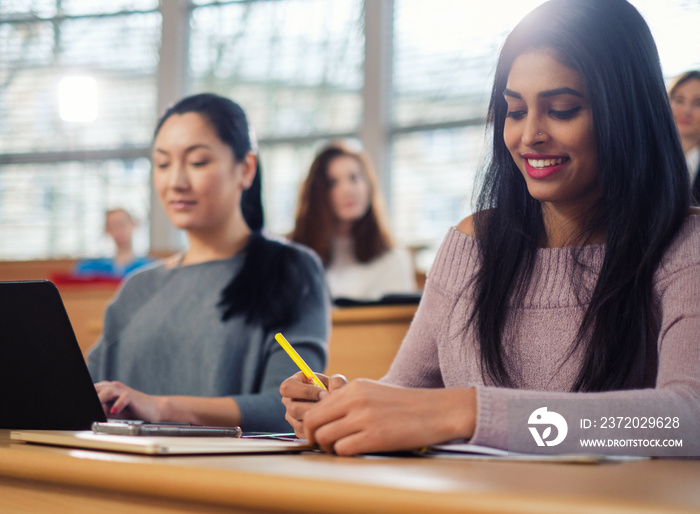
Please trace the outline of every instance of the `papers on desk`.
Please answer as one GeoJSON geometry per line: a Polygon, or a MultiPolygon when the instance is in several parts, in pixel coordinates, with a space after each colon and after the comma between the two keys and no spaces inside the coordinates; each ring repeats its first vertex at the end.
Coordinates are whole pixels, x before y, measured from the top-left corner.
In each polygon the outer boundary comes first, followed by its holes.
{"type": "Polygon", "coordinates": [[[123,452],[156,455],[217,454],[285,453],[299,452],[316,448],[305,441],[296,441],[265,439],[221,437],[160,437],[101,434],[90,431],[60,431],[38,430],[11,431],[10,436],[11,440],[38,444],[123,452]]]}
{"type": "Polygon", "coordinates": [[[594,455],[548,455],[516,453],[494,448],[466,443],[447,443],[430,446],[420,454],[426,457],[477,460],[494,460],[536,462],[567,463],[594,464],[605,462],[637,460],[644,457],[629,457],[594,455]]]}

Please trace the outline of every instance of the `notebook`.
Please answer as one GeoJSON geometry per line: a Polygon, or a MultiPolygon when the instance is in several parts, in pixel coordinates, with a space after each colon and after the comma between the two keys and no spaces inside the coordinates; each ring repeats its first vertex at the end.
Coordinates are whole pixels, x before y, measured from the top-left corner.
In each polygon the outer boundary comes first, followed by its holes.
{"type": "Polygon", "coordinates": [[[100,434],[89,431],[22,430],[10,432],[11,440],[38,444],[100,450],[156,455],[217,454],[285,453],[306,451],[317,447],[303,440],[283,440],[267,438],[197,437],[158,437],[100,434]]]}
{"type": "Polygon", "coordinates": [[[94,421],[107,421],[82,354],[57,288],[49,281],[22,281],[18,282],[0,282],[0,429],[13,429],[88,430],[94,421]]]}

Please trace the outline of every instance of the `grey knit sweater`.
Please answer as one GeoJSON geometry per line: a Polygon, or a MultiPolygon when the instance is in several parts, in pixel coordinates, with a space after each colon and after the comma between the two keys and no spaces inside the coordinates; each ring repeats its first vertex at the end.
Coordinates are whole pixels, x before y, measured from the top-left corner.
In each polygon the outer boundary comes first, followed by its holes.
{"type": "MultiPolygon", "coordinates": [[[[106,312],[103,336],[89,355],[88,366],[94,381],[117,380],[146,393],[158,395],[189,395],[207,397],[231,396],[239,405],[242,416],[242,429],[249,431],[290,431],[278,390],[281,382],[299,370],[274,339],[274,332],[266,332],[259,326],[248,324],[239,315],[222,322],[219,304],[222,290],[240,270],[244,257],[238,254],[228,259],[172,268],[158,264],[128,278],[106,312]]],[[[281,331],[312,369],[321,370],[325,368],[329,327],[329,303],[322,266],[316,257],[295,245],[314,279],[306,293],[300,297],[302,317],[293,325],[282,327],[281,331]]]]}
{"type": "MultiPolygon", "coordinates": [[[[580,324],[584,309],[578,302],[571,275],[573,265],[570,250],[565,248],[539,249],[537,253],[531,284],[521,303],[513,304],[505,326],[504,340],[516,385],[513,389],[495,387],[482,378],[478,346],[473,328],[466,329],[466,321],[472,309],[472,296],[469,282],[475,271],[478,257],[476,239],[453,228],[448,233],[429,273],[423,298],[407,335],[384,381],[408,387],[463,387],[476,386],[478,410],[476,432],[470,442],[517,451],[520,443],[512,438],[508,441],[508,399],[598,399],[609,402],[609,413],[615,413],[615,401],[641,401],[674,406],[685,420],[693,420],[700,428],[700,215],[689,216],[662,261],[654,277],[654,289],[660,304],[661,313],[658,341],[659,366],[655,388],[597,393],[570,393],[581,364],[581,352],[567,356],[580,324]]],[[[582,259],[593,271],[583,278],[589,287],[594,284],[604,256],[604,244],[584,248],[582,259]]]]}

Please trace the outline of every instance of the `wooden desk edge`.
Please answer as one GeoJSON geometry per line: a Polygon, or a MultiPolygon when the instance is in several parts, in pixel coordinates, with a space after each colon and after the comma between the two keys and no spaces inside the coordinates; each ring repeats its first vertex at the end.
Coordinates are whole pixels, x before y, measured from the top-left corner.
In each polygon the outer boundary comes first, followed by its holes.
{"type": "Polygon", "coordinates": [[[287,512],[327,512],[329,505],[334,505],[334,512],[342,512],[347,508],[349,512],[371,511],[379,508],[387,512],[398,512],[410,506],[440,511],[439,504],[444,501],[429,494],[329,481],[319,485],[320,481],[286,476],[275,476],[229,470],[173,467],[154,463],[129,463],[91,460],[87,466],[85,459],[77,459],[66,455],[37,453],[38,457],[17,447],[10,449],[0,449],[0,475],[29,480],[165,498],[215,505],[232,506],[287,512]]]}
{"type": "Polygon", "coordinates": [[[333,324],[346,324],[376,322],[409,322],[413,319],[418,305],[395,305],[393,306],[348,307],[337,307],[332,310],[331,315],[333,324]]]}
{"type": "Polygon", "coordinates": [[[185,501],[203,505],[260,509],[267,512],[297,512],[301,513],[328,512],[329,505],[333,505],[333,512],[388,512],[429,511],[433,513],[470,512],[490,513],[499,512],[611,512],[683,512],[666,506],[658,507],[582,498],[576,498],[576,505],[567,497],[556,498],[531,494],[507,494],[502,491],[470,492],[468,498],[463,494],[452,492],[405,490],[357,483],[315,479],[199,467],[182,467],[150,462],[137,462],[131,463],[79,458],[63,453],[35,452],[24,450],[20,443],[0,449],[0,475],[17,479],[165,499],[185,501]]]}

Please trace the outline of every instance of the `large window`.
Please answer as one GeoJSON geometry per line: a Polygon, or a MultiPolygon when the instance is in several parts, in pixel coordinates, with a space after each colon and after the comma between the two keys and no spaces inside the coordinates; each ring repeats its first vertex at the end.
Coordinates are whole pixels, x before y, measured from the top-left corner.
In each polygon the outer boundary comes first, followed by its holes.
{"type": "Polygon", "coordinates": [[[280,0],[276,1],[215,3],[203,2],[192,10],[189,58],[189,92],[214,91],[236,100],[246,111],[258,137],[264,180],[263,188],[268,230],[282,234],[291,230],[298,188],[321,140],[356,135],[361,124],[362,106],[364,39],[361,0],[280,0]]]}
{"type": "Polygon", "coordinates": [[[451,226],[470,213],[477,169],[484,156],[484,122],[494,67],[500,46],[507,33],[524,15],[541,2],[534,0],[513,2],[493,1],[487,3],[452,0],[394,0],[392,154],[392,218],[397,237],[403,242],[418,249],[419,267],[428,267],[436,245],[451,226]]]}
{"type": "MultiPolygon", "coordinates": [[[[76,0],[0,2],[0,258],[16,259],[95,255],[109,251],[104,235],[104,210],[122,205],[147,224],[149,209],[149,166],[146,159],[156,112],[156,75],[161,26],[157,0],[121,1],[76,0]]],[[[145,224],[138,242],[143,249],[147,249],[145,224]]]]}
{"type": "MultiPolygon", "coordinates": [[[[135,159],[87,160],[29,164],[5,165],[0,174],[0,189],[2,225],[0,225],[0,255],[17,259],[27,259],[50,256],[76,256],[76,249],[84,249],[78,254],[105,254],[112,251],[104,237],[104,206],[132,205],[132,212],[142,220],[149,201],[148,188],[150,172],[150,161],[144,157],[135,159]],[[141,206],[144,211],[139,211],[135,206],[141,206]]],[[[142,230],[137,233],[135,245],[142,250],[147,248],[146,232],[142,230]]]]}
{"type": "MultiPolygon", "coordinates": [[[[317,149],[325,140],[351,138],[380,153],[379,173],[389,196],[392,229],[401,244],[427,250],[418,264],[425,269],[446,230],[472,211],[475,179],[484,157],[484,116],[497,55],[507,31],[542,0],[491,0],[487,3],[458,0],[361,0],[112,0],[14,0],[0,3],[0,259],[70,257],[109,252],[103,232],[103,210],[124,205],[143,221],[139,247],[146,251],[151,205],[149,150],[155,118],[173,97],[210,90],[233,98],[245,108],[259,139],[264,179],[264,198],[268,229],[281,235],[291,230],[299,186],[317,149]],[[388,56],[386,75],[371,67],[378,55],[388,56]],[[369,124],[383,124],[383,117],[369,118],[377,111],[390,113],[380,130],[366,130],[369,124]],[[389,26],[388,38],[374,37],[389,26]]],[[[656,39],[666,78],[700,66],[700,2],[688,0],[631,0],[647,20],[656,39]]],[[[168,225],[167,220],[151,228],[151,241],[168,225]]]]}

